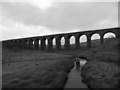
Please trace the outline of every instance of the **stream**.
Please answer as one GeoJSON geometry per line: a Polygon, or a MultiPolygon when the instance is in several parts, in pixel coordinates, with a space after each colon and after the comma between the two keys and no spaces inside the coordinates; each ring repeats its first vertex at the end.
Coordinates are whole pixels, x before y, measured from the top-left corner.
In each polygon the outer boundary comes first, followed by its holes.
{"type": "MultiPolygon", "coordinates": [[[[81,67],[78,67],[76,64],[76,62],[74,62],[74,67],[73,67],[68,75],[68,78],[66,83],[64,87],[65,88],[88,88],[87,85],[86,84],[82,82],[81,71],[81,67]]],[[[79,59],[80,66],[83,66],[86,62],[87,64],[87,60],[80,58],[79,59]]],[[[88,89],[88,90],[89,90],[90,89],[88,89]]]]}

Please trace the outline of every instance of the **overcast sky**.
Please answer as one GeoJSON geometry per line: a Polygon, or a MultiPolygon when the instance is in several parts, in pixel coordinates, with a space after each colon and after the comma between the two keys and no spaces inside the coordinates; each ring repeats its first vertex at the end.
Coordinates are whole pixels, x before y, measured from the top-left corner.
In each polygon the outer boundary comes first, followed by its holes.
{"type": "Polygon", "coordinates": [[[61,33],[72,32],[89,30],[100,29],[104,28],[117,27],[118,25],[118,2],[116,2],[120,0],[104,0],[104,3],[103,0],[89,0],[91,2],[88,2],[88,0],[66,0],[62,1],[54,0],[56,1],[46,0],[2,0],[2,2],[0,2],[0,12],[2,13],[0,16],[0,34],[2,34],[2,36],[0,40],[23,37],[38,36],[61,33]]]}

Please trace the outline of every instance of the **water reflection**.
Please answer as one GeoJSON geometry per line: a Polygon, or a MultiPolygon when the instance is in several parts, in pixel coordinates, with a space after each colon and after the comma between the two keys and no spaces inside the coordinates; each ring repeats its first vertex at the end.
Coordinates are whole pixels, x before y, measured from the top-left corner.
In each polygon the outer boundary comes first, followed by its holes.
{"type": "Polygon", "coordinates": [[[84,66],[87,62],[87,61],[88,60],[84,59],[78,57],[75,57],[74,60],[75,60],[74,63],[76,69],[81,69],[83,65],[84,66]]]}

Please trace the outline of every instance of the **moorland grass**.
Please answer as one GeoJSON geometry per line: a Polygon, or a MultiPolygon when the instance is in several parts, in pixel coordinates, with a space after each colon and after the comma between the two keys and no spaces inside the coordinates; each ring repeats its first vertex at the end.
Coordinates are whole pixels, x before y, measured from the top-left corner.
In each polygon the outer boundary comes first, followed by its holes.
{"type": "Polygon", "coordinates": [[[70,70],[73,66],[73,61],[71,57],[67,55],[62,55],[54,53],[49,53],[37,51],[32,51],[28,50],[24,51],[17,51],[17,53],[15,49],[15,51],[9,50],[5,50],[1,53],[3,54],[2,63],[2,87],[5,88],[63,88],[65,83],[67,79],[67,76],[70,70]]]}
{"type": "Polygon", "coordinates": [[[120,83],[119,85],[120,77],[119,79],[120,72],[119,70],[120,68],[116,65],[115,64],[101,61],[90,61],[85,65],[84,65],[82,69],[82,73],[81,76],[83,77],[83,81],[92,89],[99,88],[119,88],[119,87],[120,83]]]}

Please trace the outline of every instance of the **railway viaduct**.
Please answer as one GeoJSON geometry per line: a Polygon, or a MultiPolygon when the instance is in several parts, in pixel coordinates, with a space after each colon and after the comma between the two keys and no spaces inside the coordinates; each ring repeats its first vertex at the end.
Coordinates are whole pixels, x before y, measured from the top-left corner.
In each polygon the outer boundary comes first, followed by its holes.
{"type": "Polygon", "coordinates": [[[65,39],[65,49],[70,49],[70,37],[73,36],[75,37],[75,47],[76,49],[80,48],[80,44],[79,39],[82,35],[86,35],[87,39],[87,47],[90,48],[91,46],[91,36],[94,34],[99,34],[100,38],[100,44],[102,45],[104,42],[104,38],[103,38],[105,34],[110,32],[115,34],[117,39],[118,38],[120,37],[120,28],[118,27],[116,28],[109,28],[105,29],[93,30],[78,32],[68,33],[57,34],[42,36],[31,37],[25,38],[15,39],[2,41],[2,46],[4,46],[10,48],[17,47],[21,49],[30,49],[41,50],[46,51],[44,50],[52,51],[53,49],[53,40],[55,37],[56,47],[55,49],[58,50],[62,49],[61,48],[61,38],[64,37],[65,39]],[[46,46],[45,42],[46,38],[48,41],[48,46],[46,46]],[[39,45],[39,41],[40,39],[41,43],[39,45]],[[34,45],[33,43],[34,41],[34,45]]]}

